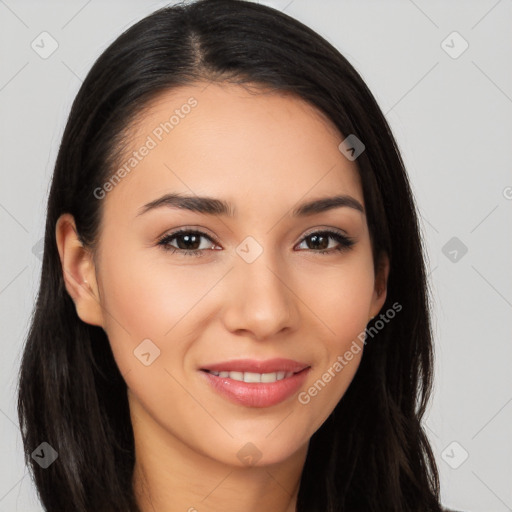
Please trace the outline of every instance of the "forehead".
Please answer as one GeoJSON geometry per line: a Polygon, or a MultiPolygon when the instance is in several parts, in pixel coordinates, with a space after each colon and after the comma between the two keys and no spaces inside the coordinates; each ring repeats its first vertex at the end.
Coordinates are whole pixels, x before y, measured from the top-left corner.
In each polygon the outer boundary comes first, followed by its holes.
{"type": "Polygon", "coordinates": [[[272,199],[292,204],[303,198],[339,193],[350,194],[364,204],[357,166],[343,156],[338,147],[344,136],[325,115],[305,101],[293,95],[261,89],[248,90],[241,86],[229,84],[201,83],[162,92],[137,117],[128,131],[127,146],[117,169],[124,167],[124,177],[108,196],[109,202],[120,200],[127,206],[136,199],[140,202],[153,200],[156,194],[171,192],[204,193],[237,203],[241,200],[248,206],[255,206],[263,200],[270,206],[272,199]]]}

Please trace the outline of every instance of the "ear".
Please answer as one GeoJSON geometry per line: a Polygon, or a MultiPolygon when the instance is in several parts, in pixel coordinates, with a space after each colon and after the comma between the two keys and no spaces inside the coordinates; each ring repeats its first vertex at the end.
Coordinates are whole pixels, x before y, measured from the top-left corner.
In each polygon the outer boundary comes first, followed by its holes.
{"type": "Polygon", "coordinates": [[[66,289],[75,304],[77,314],[82,321],[89,324],[103,327],[104,323],[97,284],[95,267],[91,251],[84,247],[78,236],[74,219],[71,214],[67,213],[60,216],[56,224],[56,240],[66,289]]]}
{"type": "Polygon", "coordinates": [[[374,317],[378,314],[385,302],[387,295],[387,285],[390,268],[389,256],[384,252],[382,252],[379,257],[375,279],[375,285],[370,312],[370,318],[374,317]]]}

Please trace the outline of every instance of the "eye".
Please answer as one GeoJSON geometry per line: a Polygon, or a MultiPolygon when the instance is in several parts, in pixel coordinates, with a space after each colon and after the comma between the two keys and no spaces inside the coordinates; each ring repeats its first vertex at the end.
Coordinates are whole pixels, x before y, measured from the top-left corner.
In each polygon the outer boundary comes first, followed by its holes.
{"type": "Polygon", "coordinates": [[[203,256],[203,250],[212,249],[215,244],[211,237],[210,237],[203,232],[195,230],[182,229],[173,233],[166,235],[158,241],[158,245],[163,247],[163,249],[172,253],[180,252],[182,255],[203,256]],[[201,249],[201,237],[210,240],[211,244],[206,244],[201,249]],[[175,241],[177,242],[177,247],[170,244],[175,241]]]}
{"type": "MultiPolygon", "coordinates": [[[[179,253],[184,256],[202,256],[206,250],[215,250],[216,241],[202,231],[185,229],[182,229],[173,233],[165,235],[158,241],[158,245],[163,247],[163,249],[172,253],[179,253]],[[201,239],[203,238],[210,241],[201,248],[201,239]],[[176,246],[172,244],[176,241],[176,246]]],[[[356,242],[352,239],[336,231],[324,230],[311,233],[304,237],[300,245],[306,244],[311,251],[323,254],[338,252],[350,249],[356,242]],[[329,247],[329,240],[335,240],[339,245],[334,247],[329,247]]]]}
{"type": "Polygon", "coordinates": [[[306,243],[313,252],[317,252],[323,254],[344,251],[349,249],[356,243],[353,239],[335,231],[326,230],[322,231],[317,231],[309,234],[304,238],[300,245],[306,243]],[[329,239],[335,240],[338,244],[338,246],[329,248],[329,239]],[[306,242],[310,239],[310,243],[306,242]],[[322,249],[320,250],[314,250],[316,249],[322,249]]]}

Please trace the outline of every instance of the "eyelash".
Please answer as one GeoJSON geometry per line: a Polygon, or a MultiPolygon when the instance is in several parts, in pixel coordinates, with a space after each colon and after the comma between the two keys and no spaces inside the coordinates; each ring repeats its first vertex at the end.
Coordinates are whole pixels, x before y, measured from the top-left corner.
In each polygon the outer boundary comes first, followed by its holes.
{"type": "MultiPolygon", "coordinates": [[[[203,252],[210,249],[197,249],[195,250],[179,249],[168,244],[179,235],[186,234],[198,235],[208,239],[218,246],[217,242],[205,233],[200,231],[187,229],[182,229],[173,233],[165,235],[157,241],[157,245],[162,246],[163,250],[173,253],[180,253],[184,256],[194,256],[199,257],[203,256],[203,252]]],[[[303,238],[300,243],[314,235],[325,235],[336,240],[340,244],[338,247],[324,250],[318,250],[308,249],[313,252],[323,254],[329,254],[348,250],[356,243],[353,239],[335,231],[327,230],[321,230],[310,233],[303,238]]]]}

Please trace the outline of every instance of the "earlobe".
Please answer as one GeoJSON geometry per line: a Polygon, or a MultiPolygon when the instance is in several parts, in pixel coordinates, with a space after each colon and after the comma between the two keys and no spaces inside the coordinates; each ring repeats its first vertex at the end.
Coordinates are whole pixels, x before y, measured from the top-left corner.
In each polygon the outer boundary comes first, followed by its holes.
{"type": "Polygon", "coordinates": [[[91,251],[84,247],[79,238],[73,216],[67,213],[60,216],[56,224],[56,229],[55,233],[57,246],[60,258],[63,277],[67,291],[75,304],[77,314],[81,320],[92,325],[103,327],[103,318],[96,278],[96,272],[91,251]]]}

